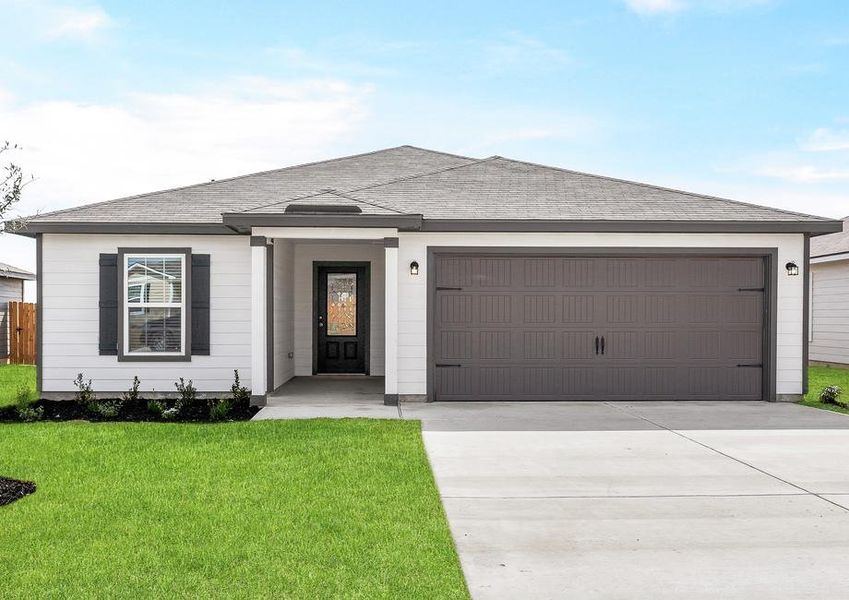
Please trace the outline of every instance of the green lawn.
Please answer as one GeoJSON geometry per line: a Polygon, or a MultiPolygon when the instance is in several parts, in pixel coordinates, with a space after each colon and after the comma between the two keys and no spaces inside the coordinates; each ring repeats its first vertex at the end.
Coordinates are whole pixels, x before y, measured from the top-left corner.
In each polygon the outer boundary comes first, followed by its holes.
{"type": "Polygon", "coordinates": [[[358,598],[468,598],[463,577],[423,447],[418,422],[362,420],[315,420],[309,421],[246,422],[212,425],[132,423],[93,424],[81,422],[0,425],[0,475],[36,481],[37,493],[0,509],[0,598],[74,597],[358,598]]]}
{"type": "Polygon", "coordinates": [[[809,391],[802,403],[805,405],[849,414],[849,409],[821,403],[818,399],[823,388],[832,385],[836,385],[843,390],[842,401],[849,402],[849,369],[844,368],[817,366],[811,366],[808,371],[809,377],[809,391]]]}
{"type": "Polygon", "coordinates": [[[22,387],[29,387],[34,393],[36,386],[36,375],[35,366],[31,365],[0,365],[0,406],[3,406],[15,403],[18,389],[22,387]]]}

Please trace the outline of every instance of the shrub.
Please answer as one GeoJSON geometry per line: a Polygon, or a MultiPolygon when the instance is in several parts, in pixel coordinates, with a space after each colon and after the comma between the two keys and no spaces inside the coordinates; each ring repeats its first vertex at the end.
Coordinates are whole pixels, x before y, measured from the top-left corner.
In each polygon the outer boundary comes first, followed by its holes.
{"type": "Polygon", "coordinates": [[[162,411],[162,417],[167,420],[171,420],[176,418],[179,413],[179,409],[175,406],[176,407],[167,408],[162,411]]]}
{"type": "Polygon", "coordinates": [[[237,405],[250,402],[250,392],[246,387],[241,385],[238,370],[234,370],[234,382],[231,387],[232,398],[234,405],[237,405]]]}
{"type": "Polygon", "coordinates": [[[212,421],[221,421],[227,418],[232,407],[232,403],[231,399],[225,398],[220,399],[213,399],[209,400],[209,419],[212,421]]]}
{"type": "Polygon", "coordinates": [[[839,399],[843,389],[837,386],[831,385],[824,388],[821,392],[819,398],[822,403],[834,405],[845,408],[849,408],[849,405],[839,399]]]}
{"type": "Polygon", "coordinates": [[[165,403],[160,400],[151,399],[147,401],[147,410],[157,418],[162,418],[163,414],[166,409],[165,403]]]}
{"type": "Polygon", "coordinates": [[[183,378],[180,378],[178,383],[175,384],[179,397],[175,405],[178,414],[186,416],[190,413],[196,402],[196,395],[197,391],[193,384],[192,379],[185,383],[183,378]]]}
{"type": "Polygon", "coordinates": [[[113,419],[117,417],[121,408],[121,401],[115,400],[96,400],[89,403],[87,406],[89,412],[96,416],[108,419],[113,419]]]}
{"type": "Polygon", "coordinates": [[[79,373],[73,383],[79,389],[75,394],[75,399],[77,403],[86,408],[88,408],[90,404],[96,401],[96,396],[93,391],[91,378],[86,383],[82,373],[79,373]]]}
{"type": "Polygon", "coordinates": [[[124,402],[129,402],[136,403],[140,399],[139,395],[139,391],[140,381],[138,377],[134,376],[132,385],[130,389],[122,394],[122,398],[124,402]]]}
{"type": "Polygon", "coordinates": [[[16,397],[16,413],[19,419],[26,422],[40,421],[43,417],[43,407],[39,406],[33,406],[33,392],[31,388],[26,387],[22,387],[17,390],[16,397]]]}

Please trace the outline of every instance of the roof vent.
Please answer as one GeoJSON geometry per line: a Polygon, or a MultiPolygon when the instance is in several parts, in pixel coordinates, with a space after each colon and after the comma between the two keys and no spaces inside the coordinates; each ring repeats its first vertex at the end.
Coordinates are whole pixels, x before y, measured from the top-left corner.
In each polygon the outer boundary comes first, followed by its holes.
{"type": "Polygon", "coordinates": [[[340,204],[336,205],[328,204],[289,204],[285,209],[284,214],[359,214],[363,212],[360,207],[355,205],[346,205],[340,204]]]}

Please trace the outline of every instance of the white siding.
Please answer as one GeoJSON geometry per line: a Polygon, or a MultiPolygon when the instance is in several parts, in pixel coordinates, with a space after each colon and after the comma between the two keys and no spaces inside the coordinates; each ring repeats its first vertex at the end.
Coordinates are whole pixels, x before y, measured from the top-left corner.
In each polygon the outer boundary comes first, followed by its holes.
{"type": "Polygon", "coordinates": [[[79,371],[92,380],[96,392],[114,392],[128,389],[134,375],[140,376],[143,391],[174,392],[174,381],[181,377],[192,380],[199,391],[229,391],[234,369],[238,369],[244,385],[250,387],[250,249],[248,236],[180,236],[44,234],[43,239],[43,260],[41,277],[43,282],[43,389],[47,392],[74,391],[72,381],[79,371]],[[117,356],[100,356],[98,352],[99,304],[99,253],[117,253],[118,247],[177,247],[191,247],[193,253],[211,254],[210,309],[210,356],[193,356],[191,362],[118,362],[117,356]]]}
{"type": "Polygon", "coordinates": [[[427,271],[427,246],[527,247],[532,246],[561,248],[578,247],[690,247],[713,248],[736,247],[778,248],[778,280],[776,393],[781,394],[802,394],[802,357],[803,275],[788,277],[782,265],[791,260],[803,265],[803,236],[798,234],[637,234],[591,233],[402,233],[400,237],[399,272],[399,303],[398,394],[426,394],[427,351],[426,347],[427,271]],[[414,260],[420,264],[420,275],[412,276],[409,272],[409,263],[414,260]]]}
{"type": "Polygon", "coordinates": [[[816,361],[849,364],[849,260],[812,264],[812,284],[811,341],[809,347],[809,359],[816,361]]]}
{"type": "Polygon", "coordinates": [[[294,277],[295,299],[295,376],[312,376],[313,308],[313,261],[366,261],[370,263],[371,284],[370,303],[370,375],[383,376],[384,370],[384,248],[381,242],[357,242],[333,244],[302,242],[295,243],[295,268],[294,277]]]}
{"type": "Polygon", "coordinates": [[[274,278],[273,285],[274,307],[273,313],[274,317],[273,331],[274,335],[274,381],[271,389],[278,387],[294,376],[294,359],[289,357],[290,353],[294,353],[295,348],[294,341],[294,248],[291,242],[284,240],[276,240],[274,246],[274,278]]]}

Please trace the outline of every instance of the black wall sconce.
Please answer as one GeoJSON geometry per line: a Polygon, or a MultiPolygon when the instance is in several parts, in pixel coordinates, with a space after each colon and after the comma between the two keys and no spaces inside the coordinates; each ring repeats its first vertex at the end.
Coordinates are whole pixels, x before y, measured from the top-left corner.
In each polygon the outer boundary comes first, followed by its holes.
{"type": "Polygon", "coordinates": [[[414,276],[418,275],[419,273],[419,266],[418,262],[414,261],[413,260],[410,264],[410,274],[414,276]]]}
{"type": "Polygon", "coordinates": [[[795,262],[791,261],[786,263],[785,267],[789,276],[795,276],[799,275],[799,267],[795,262]]]}

